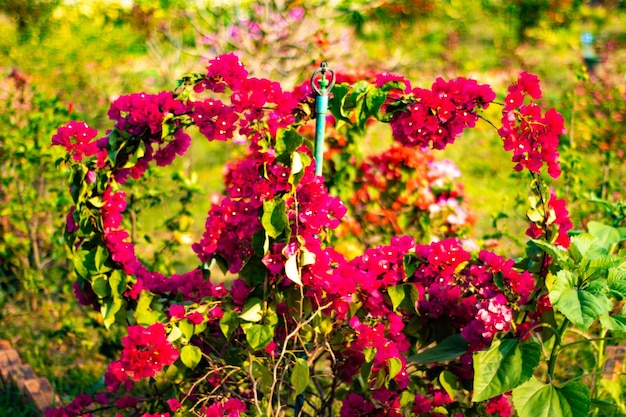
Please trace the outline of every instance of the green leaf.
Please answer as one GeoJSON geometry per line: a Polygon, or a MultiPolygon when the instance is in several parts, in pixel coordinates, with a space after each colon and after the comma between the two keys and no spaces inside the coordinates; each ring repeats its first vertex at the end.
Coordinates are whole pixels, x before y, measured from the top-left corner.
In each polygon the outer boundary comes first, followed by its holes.
{"type": "Polygon", "coordinates": [[[116,315],[121,309],[123,305],[123,301],[118,298],[114,299],[109,299],[101,305],[101,314],[103,318],[103,322],[106,328],[110,329],[111,325],[115,323],[116,319],[116,315]]]}
{"type": "Polygon", "coordinates": [[[194,334],[194,325],[187,320],[182,320],[178,322],[178,326],[182,333],[186,341],[190,341],[194,334]]]}
{"type": "Polygon", "coordinates": [[[553,306],[579,328],[586,331],[591,325],[600,315],[609,313],[612,309],[613,305],[609,298],[602,294],[597,294],[584,290],[578,288],[579,284],[579,280],[577,276],[570,271],[561,270],[557,273],[557,277],[552,287],[549,292],[549,297],[553,306]]]}
{"type": "Polygon", "coordinates": [[[610,292],[612,296],[618,300],[626,299],[626,270],[616,267],[614,267],[609,269],[607,277],[607,285],[610,292]]]}
{"type": "Polygon", "coordinates": [[[402,369],[403,368],[402,363],[403,362],[399,359],[394,357],[391,357],[387,359],[388,365],[388,377],[390,380],[394,378],[402,369]]]}
{"type": "Polygon", "coordinates": [[[272,385],[273,378],[271,373],[266,365],[262,361],[257,358],[255,358],[252,363],[252,374],[255,379],[259,381],[257,388],[261,390],[264,394],[268,395],[272,385]]]}
{"type": "Polygon", "coordinates": [[[180,355],[181,360],[186,367],[191,369],[195,369],[195,368],[199,363],[202,358],[202,353],[200,348],[194,345],[187,345],[182,347],[180,355]]]}
{"type": "Polygon", "coordinates": [[[381,107],[384,103],[387,97],[388,93],[381,89],[375,88],[368,92],[365,100],[366,106],[370,114],[376,118],[376,119],[380,120],[379,111],[381,107]]]}
{"type": "Polygon", "coordinates": [[[145,326],[149,326],[166,317],[163,312],[152,308],[152,303],[154,295],[147,291],[143,290],[140,295],[135,312],[133,316],[138,324],[145,326]]]}
{"type": "Polygon", "coordinates": [[[525,382],[531,378],[541,359],[542,349],[541,344],[533,342],[527,342],[520,345],[522,357],[522,372],[520,376],[520,380],[517,382],[520,384],[525,382]]]}
{"type": "Polygon", "coordinates": [[[531,242],[542,250],[556,261],[559,266],[565,267],[568,265],[568,261],[567,252],[560,248],[545,241],[537,239],[530,239],[531,242]]]}
{"type": "Polygon", "coordinates": [[[102,275],[97,275],[99,276],[93,277],[92,288],[95,294],[100,298],[104,298],[110,295],[110,289],[108,281],[106,276],[102,275]]]}
{"type": "Polygon", "coordinates": [[[348,116],[343,109],[346,97],[350,91],[350,87],[344,83],[339,85],[335,85],[332,90],[332,97],[330,97],[328,105],[329,105],[329,109],[333,115],[337,120],[342,120],[346,122],[351,122],[348,116]]]}
{"type": "Polygon", "coordinates": [[[259,258],[263,258],[269,251],[269,240],[264,230],[260,230],[252,236],[252,247],[255,253],[259,258]]]}
{"type": "Polygon", "coordinates": [[[621,240],[621,235],[620,231],[616,228],[601,223],[596,221],[591,221],[587,223],[587,228],[590,234],[599,239],[600,242],[603,247],[608,249],[613,245],[619,243],[621,240]]]}
{"type": "Polygon", "coordinates": [[[263,204],[262,224],[269,237],[276,238],[282,234],[289,225],[289,221],[286,212],[285,201],[278,197],[274,199],[266,201],[263,204]]]}
{"type": "Polygon", "coordinates": [[[307,361],[303,358],[296,358],[292,374],[290,380],[294,387],[295,391],[295,395],[300,394],[305,391],[309,383],[310,377],[310,372],[309,367],[307,361]]]}
{"type": "Polygon", "coordinates": [[[240,319],[245,320],[249,322],[259,322],[263,317],[263,302],[259,298],[253,297],[248,299],[243,307],[242,312],[239,316],[240,319]]]}
{"type": "Polygon", "coordinates": [[[493,341],[491,346],[486,350],[474,354],[474,369],[475,373],[473,401],[480,402],[511,390],[528,380],[531,376],[540,359],[541,348],[537,343],[529,342],[526,347],[522,348],[518,339],[503,339],[493,341]]]}
{"type": "Polygon", "coordinates": [[[387,287],[387,291],[389,295],[392,302],[394,312],[400,305],[404,299],[406,294],[405,292],[405,288],[402,284],[398,284],[398,285],[387,287]]]}
{"type": "Polygon", "coordinates": [[[265,348],[269,344],[273,338],[274,334],[274,327],[270,325],[266,325],[249,323],[245,323],[241,325],[242,330],[243,329],[246,336],[246,339],[252,350],[257,350],[265,348]]]}
{"type": "Polygon", "coordinates": [[[529,381],[513,390],[513,403],[519,417],[572,417],[587,416],[589,412],[591,402],[589,389],[581,382],[575,381],[558,388],[551,384],[544,384],[533,377],[529,381]]]}
{"type": "Polygon", "coordinates": [[[615,255],[605,255],[594,258],[590,260],[586,272],[585,270],[584,278],[590,277],[597,272],[601,272],[602,274],[607,270],[611,268],[619,266],[622,262],[621,258],[615,255]]]}
{"type": "Polygon", "coordinates": [[[575,262],[579,263],[587,254],[597,241],[595,237],[590,234],[586,233],[581,233],[583,234],[576,235],[572,237],[569,249],[571,255],[575,262]]]}
{"type": "Polygon", "coordinates": [[[106,262],[109,258],[109,252],[106,248],[102,246],[97,246],[94,256],[94,265],[97,271],[101,273],[110,271],[112,268],[105,265],[106,262]]]}
{"type": "Polygon", "coordinates": [[[95,252],[91,252],[86,250],[80,250],[75,253],[73,257],[73,262],[76,273],[82,278],[89,279],[90,277],[96,270],[94,258],[95,258],[95,252]]]}
{"type": "Polygon", "coordinates": [[[267,272],[267,268],[262,262],[261,258],[257,256],[251,256],[245,264],[239,273],[240,277],[245,280],[247,284],[253,287],[264,282],[267,272]]]}
{"type": "Polygon", "coordinates": [[[303,137],[295,130],[291,128],[287,129],[280,129],[277,131],[275,148],[277,160],[287,166],[291,160],[291,156],[303,142],[303,137]]]}
{"type": "Polygon", "coordinates": [[[388,92],[392,90],[393,89],[395,89],[403,91],[406,89],[406,82],[398,80],[393,80],[395,81],[389,81],[384,84],[379,88],[382,90],[388,92]]]}
{"type": "Polygon", "coordinates": [[[175,342],[177,340],[182,336],[182,332],[179,327],[175,326],[174,325],[171,330],[167,337],[167,341],[171,343],[175,342]]]}
{"type": "Polygon", "coordinates": [[[626,315],[610,315],[606,314],[601,316],[600,317],[600,321],[603,326],[609,330],[624,333],[626,334],[626,315]]]}
{"type": "Polygon", "coordinates": [[[305,173],[305,167],[311,166],[312,161],[311,157],[305,153],[301,152],[295,152],[292,154],[291,171],[289,181],[290,184],[297,186],[305,173]]]}
{"type": "Polygon", "coordinates": [[[447,370],[445,370],[440,373],[439,377],[439,381],[442,387],[450,397],[450,398],[454,399],[456,394],[459,389],[459,385],[457,377],[451,372],[447,370]]]}
{"type": "Polygon", "coordinates": [[[373,362],[374,359],[377,351],[376,348],[365,348],[363,352],[364,356],[365,362],[370,363],[368,362],[373,362]]]}
{"type": "Polygon", "coordinates": [[[291,169],[291,174],[292,176],[297,174],[301,172],[304,167],[301,156],[300,152],[294,152],[292,156],[291,169]]]}
{"type": "Polygon", "coordinates": [[[125,282],[126,275],[120,270],[115,270],[111,272],[108,280],[110,289],[111,289],[111,293],[114,298],[121,297],[124,292],[126,288],[126,280],[125,282]]]}
{"type": "Polygon", "coordinates": [[[220,328],[222,332],[227,339],[232,335],[239,325],[238,313],[232,310],[226,310],[220,320],[220,328]]]}
{"type": "Polygon", "coordinates": [[[434,347],[421,352],[408,358],[409,362],[426,363],[445,362],[456,358],[467,352],[467,341],[459,334],[454,334],[449,336],[440,342],[434,347]]]}

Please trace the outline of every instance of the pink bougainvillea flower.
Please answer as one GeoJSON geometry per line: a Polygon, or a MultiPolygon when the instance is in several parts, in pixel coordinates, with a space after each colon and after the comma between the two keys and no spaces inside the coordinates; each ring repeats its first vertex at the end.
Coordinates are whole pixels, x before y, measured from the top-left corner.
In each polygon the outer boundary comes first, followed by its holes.
{"type": "Polygon", "coordinates": [[[498,415],[501,417],[509,417],[513,415],[513,408],[510,403],[508,399],[505,395],[499,395],[490,399],[489,399],[486,405],[485,410],[489,415],[498,415]]]}
{"type": "Polygon", "coordinates": [[[99,150],[97,142],[92,140],[98,135],[97,130],[93,129],[83,122],[71,121],[58,129],[56,134],[52,138],[52,144],[64,146],[68,152],[75,161],[82,161],[83,157],[97,154],[99,150]]]}
{"type": "Polygon", "coordinates": [[[128,334],[122,340],[123,350],[119,361],[112,362],[105,376],[105,383],[110,391],[115,391],[121,382],[125,382],[128,379],[137,381],[154,376],[166,366],[171,365],[179,357],[179,353],[167,339],[165,327],[162,323],[155,323],[147,328],[137,325],[128,327],[128,334]]]}

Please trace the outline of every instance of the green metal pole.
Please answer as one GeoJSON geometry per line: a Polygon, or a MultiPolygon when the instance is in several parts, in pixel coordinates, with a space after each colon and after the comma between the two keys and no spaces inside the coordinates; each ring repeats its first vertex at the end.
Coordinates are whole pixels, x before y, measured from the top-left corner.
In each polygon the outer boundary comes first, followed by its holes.
{"type": "Polygon", "coordinates": [[[311,85],[313,90],[316,94],[316,119],[315,142],[315,156],[316,166],[315,175],[322,176],[325,129],[326,115],[328,108],[328,94],[334,85],[335,81],[335,75],[334,71],[328,68],[326,62],[322,62],[320,68],[315,71],[311,79],[311,85]],[[316,84],[315,78],[318,73],[322,75],[319,81],[319,88],[316,84]],[[331,74],[330,82],[326,77],[327,72],[331,74]]]}

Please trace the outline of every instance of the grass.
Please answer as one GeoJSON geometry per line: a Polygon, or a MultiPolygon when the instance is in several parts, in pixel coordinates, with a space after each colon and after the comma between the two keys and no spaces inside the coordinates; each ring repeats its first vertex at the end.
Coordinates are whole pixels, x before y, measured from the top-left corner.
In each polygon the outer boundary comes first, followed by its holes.
{"type": "Polygon", "coordinates": [[[38,409],[33,404],[24,404],[21,398],[21,394],[17,388],[11,384],[4,384],[0,382],[0,417],[38,417],[41,415],[38,409]]]}
{"type": "MultiPolygon", "coordinates": [[[[100,381],[104,373],[107,355],[112,356],[115,352],[109,350],[110,343],[106,340],[115,340],[115,335],[104,335],[98,315],[80,306],[72,299],[41,300],[36,309],[32,309],[24,300],[14,299],[0,310],[0,338],[8,340],[18,352],[23,362],[29,364],[38,376],[47,378],[62,399],[73,396],[81,392],[87,392],[101,385],[100,381]]],[[[0,410],[4,406],[0,402],[0,410]]]]}

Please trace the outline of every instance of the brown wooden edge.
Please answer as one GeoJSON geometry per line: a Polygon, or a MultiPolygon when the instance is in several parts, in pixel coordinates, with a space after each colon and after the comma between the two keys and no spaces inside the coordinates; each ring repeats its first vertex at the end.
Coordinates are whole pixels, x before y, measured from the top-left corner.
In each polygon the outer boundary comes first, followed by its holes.
{"type": "Polygon", "coordinates": [[[9,342],[5,340],[0,340],[0,385],[4,388],[9,384],[15,386],[22,395],[22,400],[24,404],[32,404],[43,415],[46,408],[61,403],[55,394],[52,386],[46,378],[38,378],[30,365],[22,363],[16,350],[12,348],[9,342]]]}

